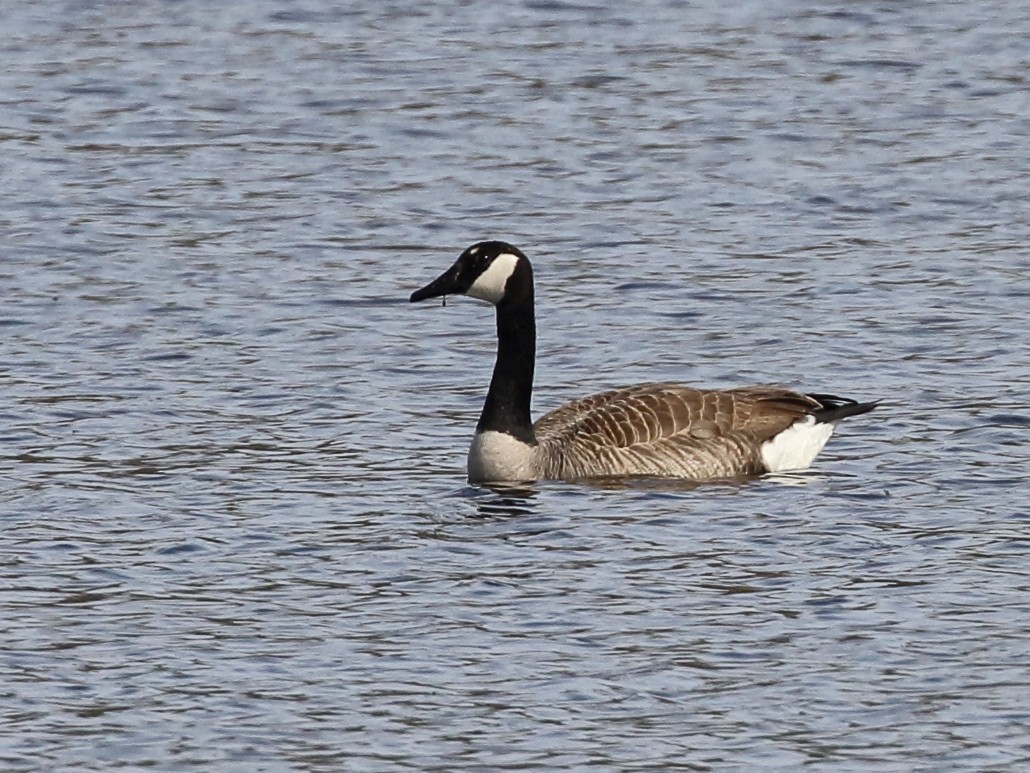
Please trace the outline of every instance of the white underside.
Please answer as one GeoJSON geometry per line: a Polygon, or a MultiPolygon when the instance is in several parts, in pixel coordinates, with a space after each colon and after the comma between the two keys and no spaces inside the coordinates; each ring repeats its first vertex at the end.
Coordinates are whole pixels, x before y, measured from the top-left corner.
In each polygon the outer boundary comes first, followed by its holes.
{"type": "Polygon", "coordinates": [[[833,433],[834,427],[831,423],[825,422],[817,423],[814,416],[807,416],[764,443],[760,450],[763,464],[769,472],[778,472],[807,469],[823,448],[833,433]]]}
{"type": "Polygon", "coordinates": [[[470,481],[522,481],[535,480],[538,476],[536,472],[536,448],[518,440],[509,434],[495,431],[485,431],[475,435],[468,454],[468,476],[470,481]]]}

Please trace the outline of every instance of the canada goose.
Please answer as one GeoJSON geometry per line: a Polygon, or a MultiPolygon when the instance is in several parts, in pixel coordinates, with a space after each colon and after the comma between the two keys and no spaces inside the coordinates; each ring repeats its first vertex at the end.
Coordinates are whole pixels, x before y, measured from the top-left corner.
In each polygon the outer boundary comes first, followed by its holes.
{"type": "Polygon", "coordinates": [[[535,363],[535,322],[533,272],[529,259],[518,249],[503,241],[482,241],[467,248],[444,274],[410,296],[411,302],[460,293],[495,305],[499,349],[490,385],[468,456],[468,477],[471,482],[518,481],[640,475],[709,480],[807,468],[822,449],[840,420],[872,410],[877,405],[821,394],[804,394],[775,386],[756,386],[717,391],[660,383],[624,387],[567,403],[532,423],[529,415],[535,363]]]}

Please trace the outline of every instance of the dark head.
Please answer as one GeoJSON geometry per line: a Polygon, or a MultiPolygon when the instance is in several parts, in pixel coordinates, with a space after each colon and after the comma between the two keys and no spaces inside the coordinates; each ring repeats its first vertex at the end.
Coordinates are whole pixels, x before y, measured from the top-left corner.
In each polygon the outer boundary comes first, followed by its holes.
{"type": "Polygon", "coordinates": [[[464,295],[488,301],[496,306],[518,299],[532,298],[532,268],[526,256],[518,249],[510,244],[500,241],[483,241],[468,247],[451,267],[439,277],[421,289],[414,292],[409,299],[413,302],[449,295],[464,295]]]}

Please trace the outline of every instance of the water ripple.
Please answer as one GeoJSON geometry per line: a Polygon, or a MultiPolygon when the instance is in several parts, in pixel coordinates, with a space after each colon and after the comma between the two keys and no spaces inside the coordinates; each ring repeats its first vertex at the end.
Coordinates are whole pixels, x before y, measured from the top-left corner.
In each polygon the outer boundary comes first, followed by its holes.
{"type": "Polygon", "coordinates": [[[216,9],[190,0],[172,5],[22,4],[7,10],[0,86],[5,169],[2,347],[0,600],[3,770],[668,770],[672,768],[1015,769],[1028,766],[1026,507],[1018,496],[1027,484],[1026,204],[1025,45],[1030,23],[1022,3],[833,7],[648,3],[632,8],[565,2],[409,7],[360,2],[335,9],[264,1],[216,9]],[[405,298],[476,238],[510,238],[535,259],[539,308],[538,413],[593,390],[646,379],[724,386],[771,381],[883,400],[878,412],[843,426],[814,470],[713,487],[647,479],[487,488],[466,485],[463,460],[493,359],[493,322],[481,304],[412,308],[405,298]]]}

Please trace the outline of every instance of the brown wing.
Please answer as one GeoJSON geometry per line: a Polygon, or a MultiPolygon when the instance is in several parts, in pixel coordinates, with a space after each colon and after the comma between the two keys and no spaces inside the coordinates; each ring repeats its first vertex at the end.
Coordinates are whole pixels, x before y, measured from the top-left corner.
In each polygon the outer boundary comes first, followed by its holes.
{"type": "Polygon", "coordinates": [[[613,390],[568,403],[540,418],[533,427],[538,440],[544,449],[555,449],[550,458],[562,478],[593,474],[599,466],[613,474],[681,475],[694,478],[720,477],[761,472],[760,444],[789,427],[793,422],[820,406],[813,398],[776,386],[759,386],[720,391],[695,389],[673,384],[646,384],[613,390]]]}

